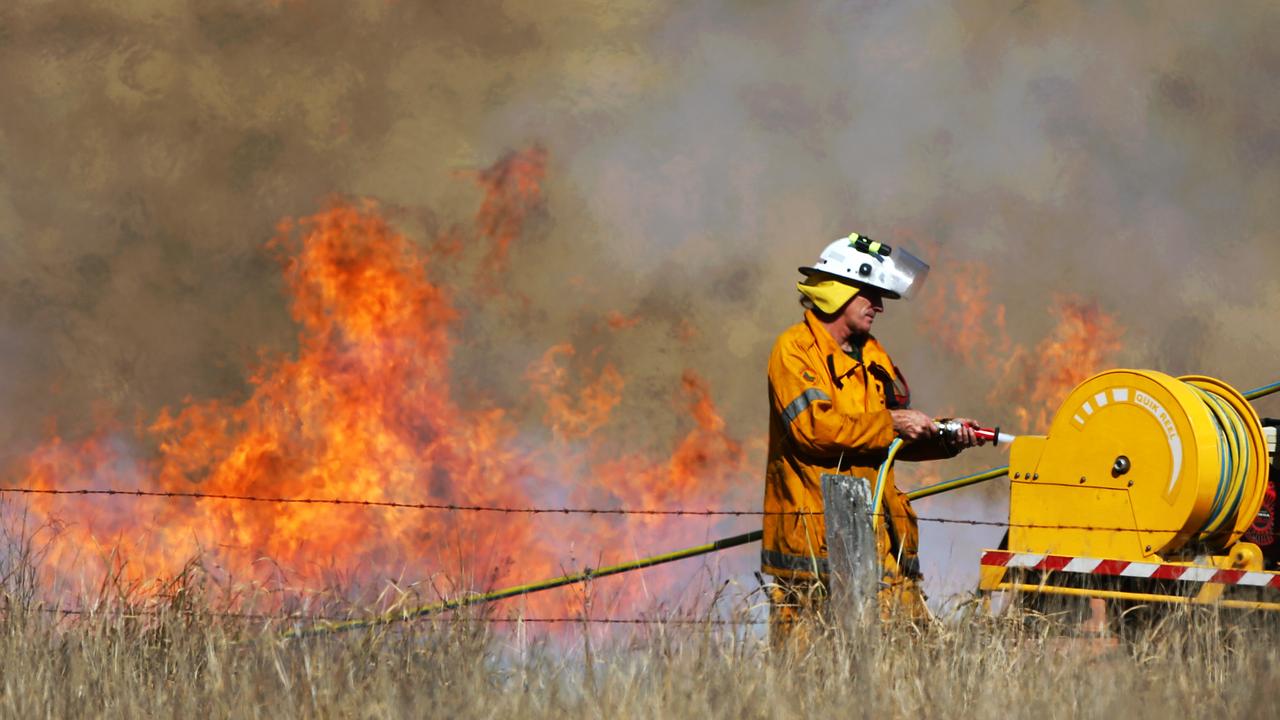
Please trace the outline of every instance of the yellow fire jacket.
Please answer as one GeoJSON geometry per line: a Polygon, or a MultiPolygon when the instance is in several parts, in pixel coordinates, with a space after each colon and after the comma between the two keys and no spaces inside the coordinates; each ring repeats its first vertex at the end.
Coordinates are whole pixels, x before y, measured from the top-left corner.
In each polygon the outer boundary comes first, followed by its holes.
{"type": "MultiPolygon", "coordinates": [[[[890,407],[910,404],[904,380],[879,342],[869,337],[859,363],[842,350],[810,310],[805,312],[805,320],[782,333],[772,350],[768,370],[770,413],[768,457],[765,482],[762,568],[765,573],[788,580],[813,579],[828,573],[821,476],[826,473],[846,473],[873,480],[895,435],[890,407]]],[[[917,519],[905,495],[898,490],[889,474],[884,492],[884,508],[891,522],[880,524],[877,539],[887,582],[892,585],[919,577],[917,519]]]]}

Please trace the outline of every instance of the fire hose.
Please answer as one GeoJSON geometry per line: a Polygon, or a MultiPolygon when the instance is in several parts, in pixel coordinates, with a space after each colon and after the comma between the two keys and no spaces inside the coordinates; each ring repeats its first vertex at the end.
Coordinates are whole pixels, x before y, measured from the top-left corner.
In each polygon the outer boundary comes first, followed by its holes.
{"type": "MultiPolygon", "coordinates": [[[[307,627],[295,627],[281,634],[284,639],[308,637],[368,628],[434,615],[450,611],[574,584],[719,551],[761,540],[764,532],[757,530],[693,547],[599,568],[592,568],[550,579],[483,593],[472,594],[454,599],[366,618],[359,618],[346,621],[318,623],[307,627]]],[[[908,500],[917,500],[1005,476],[1009,469],[1007,465],[928,486],[906,493],[908,500]]],[[[878,471],[872,508],[881,506],[887,474],[902,443],[901,439],[895,439],[878,471]]],[[[1280,381],[1243,393],[1244,398],[1251,401],[1280,392],[1280,381]]],[[[1232,443],[1230,418],[1219,416],[1223,429],[1223,443],[1232,443]]],[[[1231,489],[1235,469],[1223,467],[1223,493],[1231,489]]],[[[873,513],[873,528],[882,513],[873,513]]],[[[1212,398],[1206,398],[1207,403],[1213,403],[1212,398]]]]}
{"type": "Polygon", "coordinates": [[[589,568],[580,572],[546,580],[484,593],[474,594],[398,612],[390,612],[376,617],[318,624],[305,628],[294,628],[282,634],[283,638],[297,638],[360,629],[428,616],[449,611],[578,583],[710,553],[758,541],[762,538],[762,531],[757,530],[694,547],[600,568],[589,568]]]}
{"type": "Polygon", "coordinates": [[[878,509],[882,508],[884,488],[887,483],[887,475],[893,464],[897,454],[903,445],[903,439],[895,438],[890,445],[885,459],[879,467],[873,493],[872,508],[876,509],[872,514],[872,529],[873,533],[878,530],[881,514],[878,509]]]}

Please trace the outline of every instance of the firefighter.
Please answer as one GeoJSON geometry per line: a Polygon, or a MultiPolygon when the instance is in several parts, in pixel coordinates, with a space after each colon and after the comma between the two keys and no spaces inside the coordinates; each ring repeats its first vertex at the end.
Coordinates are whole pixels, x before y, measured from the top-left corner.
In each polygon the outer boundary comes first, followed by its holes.
{"type": "MultiPolygon", "coordinates": [[[[825,610],[826,543],[821,478],[826,473],[850,474],[873,481],[895,436],[905,441],[898,459],[923,460],[949,457],[980,442],[973,433],[976,422],[961,418],[961,430],[944,442],[930,415],[910,407],[908,382],[870,331],[877,315],[884,310],[884,299],[908,298],[924,282],[929,266],[906,252],[854,234],[829,244],[813,267],[799,268],[805,278],[797,284],[805,319],[783,332],[773,346],[768,369],[770,416],[768,458],[765,483],[762,570],[772,576],[770,621],[772,642],[776,646],[814,620],[820,621],[825,610]]],[[[881,615],[900,614],[912,619],[928,618],[918,560],[917,519],[905,495],[895,486],[890,473],[884,486],[883,517],[876,534],[883,575],[879,599],[881,615]]]]}

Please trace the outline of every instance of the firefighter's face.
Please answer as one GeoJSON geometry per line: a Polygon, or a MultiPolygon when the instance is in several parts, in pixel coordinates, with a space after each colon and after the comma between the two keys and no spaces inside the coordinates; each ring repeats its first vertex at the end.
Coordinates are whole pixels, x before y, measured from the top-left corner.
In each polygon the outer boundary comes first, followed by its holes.
{"type": "Polygon", "coordinates": [[[883,298],[879,291],[871,288],[863,288],[845,307],[842,317],[848,328],[853,332],[864,335],[869,334],[876,316],[884,310],[883,298]]]}

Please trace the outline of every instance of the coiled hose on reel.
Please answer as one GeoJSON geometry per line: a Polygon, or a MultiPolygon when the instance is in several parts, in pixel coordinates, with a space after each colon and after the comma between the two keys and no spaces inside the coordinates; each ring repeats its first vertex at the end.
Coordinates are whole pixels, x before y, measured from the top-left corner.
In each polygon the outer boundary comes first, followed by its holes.
{"type": "Polygon", "coordinates": [[[1226,525],[1232,525],[1242,505],[1251,475],[1251,457],[1248,428],[1245,419],[1227,399],[1192,382],[1187,383],[1211,412],[1217,434],[1219,461],[1219,473],[1209,517],[1197,534],[1200,540],[1207,540],[1226,525]]]}

